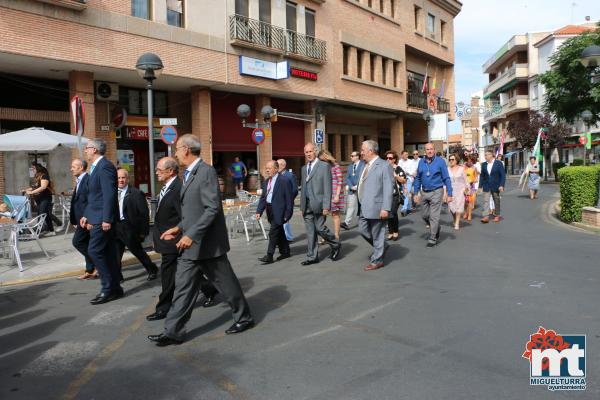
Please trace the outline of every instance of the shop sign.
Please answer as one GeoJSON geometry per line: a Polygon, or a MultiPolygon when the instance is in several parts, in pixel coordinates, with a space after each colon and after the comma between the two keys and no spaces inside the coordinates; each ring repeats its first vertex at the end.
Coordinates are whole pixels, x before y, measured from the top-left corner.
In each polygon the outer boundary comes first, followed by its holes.
{"type": "Polygon", "coordinates": [[[290,75],[298,78],[310,80],[315,81],[317,81],[318,77],[318,74],[313,72],[307,71],[302,69],[291,67],[290,70],[290,75]]]}
{"type": "MultiPolygon", "coordinates": [[[[148,140],[148,127],[135,127],[129,126],[126,128],[127,132],[127,138],[135,140],[148,140]]],[[[153,128],[153,139],[162,139],[160,133],[160,129],[153,128]]]]}
{"type": "Polygon", "coordinates": [[[160,118],[159,121],[161,126],[165,126],[168,125],[173,126],[177,126],[177,118],[160,118]]]}
{"type": "Polygon", "coordinates": [[[289,77],[289,61],[276,62],[278,63],[242,56],[240,56],[239,62],[240,74],[260,77],[273,80],[288,79],[289,77]]]}

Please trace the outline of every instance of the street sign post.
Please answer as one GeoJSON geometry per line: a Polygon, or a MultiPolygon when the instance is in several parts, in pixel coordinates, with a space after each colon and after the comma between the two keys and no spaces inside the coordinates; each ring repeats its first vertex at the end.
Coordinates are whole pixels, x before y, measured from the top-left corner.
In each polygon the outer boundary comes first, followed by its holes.
{"type": "Polygon", "coordinates": [[[74,96],[71,100],[71,114],[73,121],[73,126],[77,134],[79,155],[81,158],[83,155],[83,151],[81,138],[83,134],[85,125],[85,108],[82,99],[78,96],[74,96]]]}
{"type": "Polygon", "coordinates": [[[168,156],[171,157],[172,155],[171,145],[173,145],[177,140],[178,135],[177,132],[176,128],[174,126],[166,125],[161,128],[160,135],[161,139],[164,143],[168,145],[168,156]]]}
{"type": "Polygon", "coordinates": [[[324,131],[321,129],[315,129],[314,134],[314,141],[316,145],[320,148],[320,146],[324,144],[324,131]]]}
{"type": "Polygon", "coordinates": [[[257,146],[261,144],[265,141],[265,137],[266,137],[264,130],[260,128],[255,128],[252,132],[251,136],[252,140],[257,146]]]}

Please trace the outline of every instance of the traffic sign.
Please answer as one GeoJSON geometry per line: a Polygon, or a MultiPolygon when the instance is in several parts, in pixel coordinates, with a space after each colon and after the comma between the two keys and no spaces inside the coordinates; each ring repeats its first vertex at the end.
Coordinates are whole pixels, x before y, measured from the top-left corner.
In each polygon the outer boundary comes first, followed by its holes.
{"type": "Polygon", "coordinates": [[[177,126],[177,118],[160,118],[159,120],[159,124],[162,126],[168,125],[177,126]]]}
{"type": "Polygon", "coordinates": [[[315,129],[314,134],[314,138],[315,144],[320,145],[324,144],[324,134],[323,130],[319,129],[315,129]]]}
{"type": "Polygon", "coordinates": [[[252,141],[257,145],[261,145],[264,141],[266,136],[264,131],[260,128],[257,128],[252,131],[252,136],[251,134],[252,141]]]}
{"type": "Polygon", "coordinates": [[[160,132],[161,138],[163,142],[169,145],[171,145],[175,143],[177,139],[177,131],[175,127],[168,125],[164,126],[163,126],[160,132]]]}
{"type": "Polygon", "coordinates": [[[579,139],[580,144],[585,145],[587,144],[588,140],[587,136],[580,136],[579,139]]]}

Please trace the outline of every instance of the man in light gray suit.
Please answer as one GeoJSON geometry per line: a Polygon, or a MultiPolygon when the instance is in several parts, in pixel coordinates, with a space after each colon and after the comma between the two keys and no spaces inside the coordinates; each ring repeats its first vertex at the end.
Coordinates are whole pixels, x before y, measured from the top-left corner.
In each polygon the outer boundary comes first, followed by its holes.
{"type": "Polygon", "coordinates": [[[321,236],[330,246],[331,252],[329,257],[334,261],[338,259],[341,248],[340,240],[336,240],[334,235],[325,224],[331,206],[332,188],[332,183],[331,168],[329,164],[321,161],[317,158],[316,147],[313,143],[308,143],[304,148],[304,152],[307,164],[302,167],[301,176],[302,191],[301,192],[301,202],[300,206],[305,223],[308,244],[307,259],[300,263],[305,266],[318,263],[319,262],[318,251],[317,236],[321,236]]]}
{"type": "Polygon", "coordinates": [[[181,203],[181,220],[177,226],[167,230],[160,235],[160,240],[174,240],[181,236],[176,244],[179,254],[175,279],[175,288],[172,303],[166,317],[164,333],[156,335],[149,335],[148,338],[159,346],[183,343],[185,334],[185,326],[191,316],[204,276],[223,294],[232,310],[234,323],[226,332],[228,334],[239,333],[251,328],[254,324],[249,308],[237,278],[227,257],[227,253],[230,249],[220,195],[219,186],[215,169],[201,160],[200,155],[201,146],[199,140],[190,133],[180,137],[176,144],[176,157],[180,164],[185,167],[180,197],[181,203]]]}
{"type": "Polygon", "coordinates": [[[363,269],[367,271],[378,269],[384,266],[383,258],[387,245],[385,241],[385,232],[387,220],[392,207],[394,177],[391,165],[379,157],[379,148],[378,143],[372,140],[362,142],[361,155],[366,164],[361,174],[358,185],[359,215],[359,230],[361,234],[373,247],[373,252],[370,258],[370,263],[363,269]]]}

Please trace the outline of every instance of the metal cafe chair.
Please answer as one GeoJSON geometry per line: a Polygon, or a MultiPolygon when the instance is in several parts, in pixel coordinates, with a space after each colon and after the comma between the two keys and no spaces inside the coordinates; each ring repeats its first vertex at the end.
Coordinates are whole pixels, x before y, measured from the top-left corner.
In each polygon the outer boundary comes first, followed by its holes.
{"type": "Polygon", "coordinates": [[[40,248],[44,253],[49,260],[50,257],[42,245],[39,237],[44,225],[46,215],[47,214],[43,213],[25,223],[15,225],[17,240],[17,253],[19,241],[35,240],[40,248]]]}
{"type": "Polygon", "coordinates": [[[18,249],[17,242],[17,233],[15,224],[4,224],[0,223],[0,255],[3,257],[9,257],[14,265],[15,261],[18,265],[20,273],[24,271],[18,249]]]}

